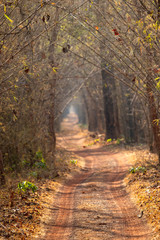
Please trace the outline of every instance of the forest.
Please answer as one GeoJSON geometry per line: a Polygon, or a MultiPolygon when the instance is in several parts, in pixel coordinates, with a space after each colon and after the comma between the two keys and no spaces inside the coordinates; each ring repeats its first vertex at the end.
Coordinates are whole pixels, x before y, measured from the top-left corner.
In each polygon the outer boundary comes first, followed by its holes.
{"type": "MultiPolygon", "coordinates": [[[[82,128],[86,129],[93,138],[103,135],[106,142],[116,141],[124,146],[146,146],[149,151],[157,156],[160,165],[160,35],[160,0],[60,0],[0,0],[0,129],[0,183],[2,189],[8,186],[8,177],[19,178],[24,171],[31,172],[32,177],[38,177],[34,167],[42,168],[46,166],[51,169],[53,178],[59,174],[56,165],[56,149],[57,137],[61,130],[61,124],[72,108],[78,117],[78,125],[82,128]]],[[[30,190],[36,191],[36,186],[28,182],[30,190]]],[[[23,182],[19,184],[19,189],[23,189],[23,182]]],[[[2,222],[2,229],[6,228],[2,222]]],[[[10,195],[10,200],[14,196],[10,195]]]]}

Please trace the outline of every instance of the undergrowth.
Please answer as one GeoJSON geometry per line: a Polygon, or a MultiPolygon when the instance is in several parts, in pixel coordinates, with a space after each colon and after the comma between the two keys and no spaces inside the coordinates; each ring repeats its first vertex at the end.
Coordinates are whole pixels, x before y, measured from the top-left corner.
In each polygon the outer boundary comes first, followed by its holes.
{"type": "Polygon", "coordinates": [[[160,167],[158,164],[158,157],[154,154],[149,153],[147,150],[141,150],[139,151],[135,151],[135,158],[134,165],[130,170],[126,180],[127,184],[128,191],[130,192],[132,197],[136,202],[139,208],[143,213],[151,227],[154,233],[153,234],[152,240],[156,240],[160,239],[160,167]]]}
{"type": "Polygon", "coordinates": [[[56,179],[60,176],[62,176],[70,172],[72,168],[76,167],[77,163],[77,159],[70,153],[62,149],[58,149],[55,154],[55,161],[54,168],[48,167],[43,156],[41,152],[37,152],[36,155],[35,163],[32,168],[26,167],[22,168],[20,172],[12,172],[6,175],[6,184],[0,187],[0,233],[1,239],[10,239],[23,240],[32,239],[32,237],[35,233],[40,223],[40,219],[44,210],[44,206],[43,205],[44,201],[48,196],[49,191],[52,191],[52,195],[56,184],[56,179]]]}

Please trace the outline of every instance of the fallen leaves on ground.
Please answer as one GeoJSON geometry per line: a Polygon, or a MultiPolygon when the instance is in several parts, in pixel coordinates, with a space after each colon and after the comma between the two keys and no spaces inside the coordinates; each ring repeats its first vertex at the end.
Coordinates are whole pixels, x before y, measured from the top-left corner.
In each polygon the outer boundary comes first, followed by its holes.
{"type": "Polygon", "coordinates": [[[11,204],[11,198],[10,200],[11,193],[10,189],[5,188],[0,190],[0,201],[1,205],[0,212],[0,236],[4,238],[5,239],[26,239],[31,235],[33,234],[35,230],[35,226],[40,223],[40,217],[42,208],[39,204],[39,194],[32,194],[32,193],[28,196],[23,196],[23,199],[15,188],[14,190],[11,190],[14,191],[14,195],[12,197],[12,207],[11,204]]]}
{"type": "Polygon", "coordinates": [[[42,235],[43,228],[41,230],[41,225],[43,213],[47,211],[51,207],[54,196],[56,191],[61,185],[59,182],[63,181],[63,177],[74,169],[79,166],[79,159],[77,160],[73,154],[68,152],[64,149],[58,149],[55,154],[56,156],[55,165],[57,172],[56,176],[52,177],[52,170],[47,169],[47,175],[44,171],[39,179],[33,178],[28,177],[27,172],[23,173],[15,178],[10,176],[9,179],[6,175],[7,184],[5,186],[1,186],[0,191],[0,239],[7,239],[26,240],[35,239],[38,232],[42,235]],[[28,180],[34,183],[38,188],[36,193],[29,192],[21,195],[17,187],[19,182],[23,181],[28,180]]]}
{"type": "Polygon", "coordinates": [[[134,167],[143,167],[147,170],[143,172],[139,171],[138,171],[134,173],[129,173],[125,181],[127,185],[127,188],[130,193],[132,198],[136,203],[138,206],[140,211],[143,211],[143,214],[151,226],[151,228],[153,231],[153,237],[152,239],[156,240],[160,239],[160,167],[158,164],[158,159],[156,155],[150,153],[146,150],[142,150],[140,151],[135,151],[135,159],[133,168],[134,167]]]}

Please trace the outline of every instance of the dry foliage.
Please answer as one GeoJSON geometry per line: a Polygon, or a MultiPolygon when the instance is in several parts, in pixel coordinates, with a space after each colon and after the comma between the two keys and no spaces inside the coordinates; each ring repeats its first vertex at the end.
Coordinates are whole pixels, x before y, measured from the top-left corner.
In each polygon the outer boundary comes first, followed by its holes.
{"type": "Polygon", "coordinates": [[[19,176],[15,179],[15,177],[7,177],[7,183],[4,187],[0,189],[0,236],[4,239],[26,239],[33,239],[33,236],[37,236],[37,231],[39,232],[41,228],[40,224],[42,215],[50,206],[53,200],[54,195],[55,191],[59,188],[60,184],[63,180],[63,176],[68,173],[77,166],[74,161],[76,156],[62,149],[58,149],[56,153],[56,159],[55,163],[58,175],[54,176],[54,171],[46,169],[36,178],[27,177],[27,175],[19,176]],[[25,176],[25,180],[33,182],[38,188],[36,193],[29,192],[22,195],[19,192],[17,187],[18,183],[24,180],[25,176]]]}
{"type": "Polygon", "coordinates": [[[39,199],[40,193],[32,194],[21,197],[16,189],[12,189],[12,191],[8,188],[4,188],[0,190],[0,203],[1,207],[0,212],[0,235],[5,239],[29,239],[30,237],[35,231],[36,226],[40,223],[40,219],[42,208],[42,206],[39,199]]]}
{"type": "Polygon", "coordinates": [[[146,150],[138,150],[134,152],[134,158],[133,165],[135,168],[138,167],[143,167],[147,170],[145,172],[138,171],[134,173],[130,173],[127,177],[125,181],[126,181],[128,191],[130,192],[133,199],[136,203],[141,211],[143,210],[143,215],[147,220],[151,226],[152,230],[154,233],[154,238],[152,239],[160,239],[160,184],[160,167],[158,164],[158,160],[156,155],[150,153],[146,150]]]}

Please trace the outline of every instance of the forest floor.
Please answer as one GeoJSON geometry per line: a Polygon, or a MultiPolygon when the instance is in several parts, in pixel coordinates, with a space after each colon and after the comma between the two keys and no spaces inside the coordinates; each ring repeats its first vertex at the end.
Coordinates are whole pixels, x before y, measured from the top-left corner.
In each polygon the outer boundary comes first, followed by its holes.
{"type": "Polygon", "coordinates": [[[62,131],[57,137],[57,142],[56,165],[59,170],[56,178],[50,179],[34,180],[39,189],[36,194],[30,194],[30,196],[23,200],[16,197],[11,202],[12,194],[7,192],[6,189],[0,190],[0,201],[1,205],[0,212],[0,239],[23,239],[78,240],[88,240],[127,239],[156,240],[160,239],[160,168],[157,164],[157,159],[155,155],[150,153],[142,146],[124,148],[119,142],[104,142],[102,136],[91,138],[86,130],[81,130],[77,124],[77,119],[73,114],[62,123],[62,131]]]}

